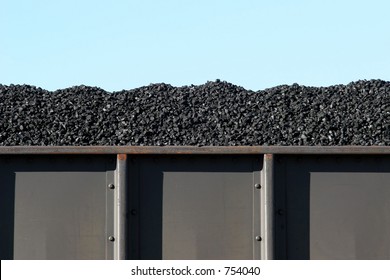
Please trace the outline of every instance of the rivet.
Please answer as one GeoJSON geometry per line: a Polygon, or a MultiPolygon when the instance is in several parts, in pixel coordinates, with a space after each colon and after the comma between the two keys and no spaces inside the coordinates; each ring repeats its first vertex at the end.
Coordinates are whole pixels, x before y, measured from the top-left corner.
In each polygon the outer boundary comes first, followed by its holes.
{"type": "Polygon", "coordinates": [[[108,187],[110,189],[115,189],[115,188],[114,184],[109,184],[108,187]]]}
{"type": "Polygon", "coordinates": [[[262,240],[261,236],[256,236],[256,241],[262,241],[262,240]]]}
{"type": "Polygon", "coordinates": [[[115,239],[113,236],[109,236],[108,239],[108,240],[112,242],[116,240],[115,239]]]}
{"type": "Polygon", "coordinates": [[[257,189],[261,189],[261,185],[259,184],[255,184],[255,188],[257,189]]]}

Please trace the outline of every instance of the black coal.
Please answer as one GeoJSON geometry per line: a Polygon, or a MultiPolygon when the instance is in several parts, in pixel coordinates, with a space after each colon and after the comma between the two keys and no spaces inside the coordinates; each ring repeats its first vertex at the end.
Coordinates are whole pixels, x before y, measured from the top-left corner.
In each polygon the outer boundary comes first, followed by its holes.
{"type": "Polygon", "coordinates": [[[110,93],[95,87],[79,86],[50,92],[37,87],[26,85],[0,85],[0,146],[29,145],[188,145],[197,146],[212,145],[216,146],[263,145],[390,145],[390,82],[379,80],[359,81],[348,84],[325,87],[308,87],[295,84],[290,86],[284,85],[256,92],[225,82],[217,81],[198,86],[175,87],[165,84],[155,84],[135,89],[110,93]]]}

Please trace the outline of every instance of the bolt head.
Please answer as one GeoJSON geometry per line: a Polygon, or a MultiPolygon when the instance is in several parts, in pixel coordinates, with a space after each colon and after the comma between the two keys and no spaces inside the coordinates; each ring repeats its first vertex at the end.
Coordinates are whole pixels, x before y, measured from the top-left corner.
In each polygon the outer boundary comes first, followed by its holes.
{"type": "Polygon", "coordinates": [[[257,189],[261,189],[261,185],[259,184],[255,184],[255,188],[257,189]]]}
{"type": "Polygon", "coordinates": [[[115,188],[114,184],[109,184],[108,187],[110,189],[115,189],[115,188]]]}
{"type": "Polygon", "coordinates": [[[256,241],[262,241],[262,240],[261,236],[256,236],[256,241]]]}
{"type": "Polygon", "coordinates": [[[116,240],[115,239],[113,236],[109,236],[108,239],[108,240],[112,242],[116,240]]]}

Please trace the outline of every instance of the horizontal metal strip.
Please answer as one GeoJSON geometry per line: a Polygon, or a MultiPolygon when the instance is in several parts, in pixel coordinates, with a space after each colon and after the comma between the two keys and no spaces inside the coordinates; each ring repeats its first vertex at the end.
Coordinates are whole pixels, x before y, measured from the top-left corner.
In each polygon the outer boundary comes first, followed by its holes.
{"type": "Polygon", "coordinates": [[[194,146],[0,146],[0,154],[62,154],[185,154],[189,155],[194,154],[207,154],[211,155],[218,154],[306,154],[367,154],[371,155],[376,154],[390,154],[390,146],[204,146],[200,147],[194,146]]]}

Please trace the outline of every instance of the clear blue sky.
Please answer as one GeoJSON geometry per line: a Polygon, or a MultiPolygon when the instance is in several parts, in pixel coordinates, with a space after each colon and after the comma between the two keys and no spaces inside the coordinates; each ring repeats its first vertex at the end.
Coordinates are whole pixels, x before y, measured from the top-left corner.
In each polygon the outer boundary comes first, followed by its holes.
{"type": "Polygon", "coordinates": [[[113,0],[109,1],[89,0],[0,0],[0,84],[31,84],[51,90],[82,84],[101,87],[110,91],[133,88],[153,83],[164,82],[177,86],[189,84],[201,84],[209,80],[222,79],[255,90],[295,82],[306,85],[323,86],[349,82],[360,79],[379,79],[390,80],[390,0],[378,0],[266,0],[113,0]]]}

